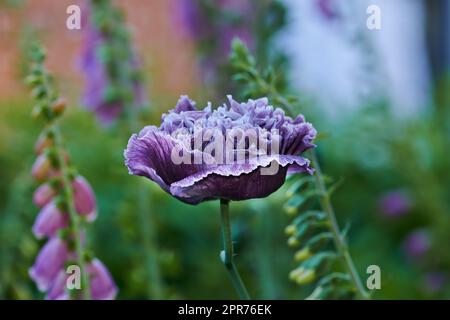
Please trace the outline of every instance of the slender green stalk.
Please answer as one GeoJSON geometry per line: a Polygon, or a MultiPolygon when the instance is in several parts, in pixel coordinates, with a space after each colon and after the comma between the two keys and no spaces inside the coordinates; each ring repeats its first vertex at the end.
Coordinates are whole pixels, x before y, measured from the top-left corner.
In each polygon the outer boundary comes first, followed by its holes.
{"type": "Polygon", "coordinates": [[[143,240],[145,251],[144,257],[147,270],[146,270],[149,280],[147,286],[147,292],[148,296],[154,299],[163,299],[163,287],[161,279],[161,274],[157,259],[156,260],[157,254],[155,244],[155,237],[156,231],[153,225],[153,213],[148,200],[148,194],[145,192],[146,188],[142,180],[138,196],[139,200],[139,206],[138,210],[139,214],[141,233],[143,240]]]}
{"type": "Polygon", "coordinates": [[[363,299],[368,299],[369,297],[363,286],[348,249],[348,245],[343,238],[339,227],[333,207],[330,200],[330,196],[326,188],[316,152],[312,151],[312,162],[315,169],[316,170],[315,177],[316,184],[320,192],[320,200],[323,211],[326,213],[331,226],[330,228],[332,233],[334,242],[336,247],[343,259],[349,272],[359,297],[363,299]]]}
{"type": "Polygon", "coordinates": [[[229,273],[233,284],[238,295],[242,300],[250,300],[250,297],[244,284],[234,263],[234,254],[229,214],[229,200],[220,199],[221,222],[224,249],[221,253],[221,259],[229,273]]]}
{"type": "Polygon", "coordinates": [[[82,245],[82,238],[80,224],[80,218],[76,211],[74,206],[73,189],[66,162],[62,147],[61,136],[56,128],[55,137],[55,146],[58,151],[58,160],[59,164],[66,203],[71,222],[70,226],[73,233],[73,239],[77,256],[77,262],[81,270],[82,298],[86,300],[90,300],[91,296],[89,279],[85,264],[84,253],[82,245]]]}
{"type": "MultiPolygon", "coordinates": [[[[242,42],[234,40],[231,61],[236,70],[236,76],[240,76],[244,81],[254,82],[258,90],[256,90],[252,87],[247,89],[252,89],[259,94],[262,92],[271,97],[276,103],[281,105],[290,117],[295,117],[294,106],[279,92],[274,84],[272,80],[267,80],[258,70],[254,59],[250,54],[248,50],[242,42]]],[[[350,274],[359,297],[364,298],[370,298],[364,289],[351,257],[346,243],[343,238],[337,222],[334,210],[330,200],[330,195],[324,182],[319,163],[314,150],[312,150],[312,163],[316,170],[315,177],[316,184],[320,194],[319,194],[322,209],[327,215],[330,222],[330,227],[334,240],[337,251],[341,255],[350,274]]]]}
{"type": "MultiPolygon", "coordinates": [[[[330,195],[325,184],[318,159],[315,151],[311,150],[312,159],[311,160],[316,171],[314,175],[316,184],[320,194],[319,196],[322,209],[327,215],[328,219],[330,222],[330,227],[336,248],[343,259],[350,275],[355,288],[359,297],[363,299],[369,299],[370,297],[363,287],[361,280],[351,257],[348,246],[342,236],[330,198],[330,195]]],[[[287,111],[290,116],[294,116],[292,110],[294,110],[293,106],[281,96],[277,94],[277,99],[287,111]]]]}
{"type": "MultiPolygon", "coordinates": [[[[51,122],[47,125],[54,127],[55,135],[54,139],[55,147],[57,151],[57,155],[62,182],[62,186],[70,219],[70,227],[71,229],[77,257],[77,263],[81,270],[81,281],[82,289],[81,287],[82,298],[89,301],[91,298],[90,286],[88,273],[86,269],[82,241],[81,229],[80,227],[81,223],[80,218],[74,206],[73,189],[68,167],[66,161],[63,146],[62,139],[57,120],[53,120],[56,122],[51,122]]],[[[49,82],[48,75],[44,74],[43,79],[43,85],[47,90],[47,99],[49,104],[51,105],[52,101],[50,97],[52,97],[52,87],[49,82]]]]}

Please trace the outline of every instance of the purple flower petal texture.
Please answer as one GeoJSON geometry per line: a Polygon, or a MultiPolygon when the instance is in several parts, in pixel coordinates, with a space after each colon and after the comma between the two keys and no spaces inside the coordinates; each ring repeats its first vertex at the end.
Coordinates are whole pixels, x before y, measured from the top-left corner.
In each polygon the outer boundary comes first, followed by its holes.
{"type": "MultiPolygon", "coordinates": [[[[118,290],[111,275],[103,263],[99,259],[94,259],[86,265],[87,272],[89,272],[91,296],[93,300],[112,300],[116,297],[118,290]]],[[[70,297],[69,293],[66,289],[66,285],[68,276],[62,269],[57,275],[47,294],[46,299],[51,300],[68,300],[70,297]]]]}
{"type": "Polygon", "coordinates": [[[51,201],[42,208],[36,219],[32,228],[34,235],[39,239],[46,237],[51,237],[55,235],[57,231],[68,226],[69,222],[69,218],[67,214],[62,212],[61,211],[56,204],[55,201],[51,201]]]}
{"type": "Polygon", "coordinates": [[[40,291],[47,291],[56,278],[59,272],[63,267],[68,255],[68,249],[66,243],[58,237],[54,237],[49,240],[40,251],[33,266],[29,271],[29,275],[36,283],[40,291]]]}
{"type": "Polygon", "coordinates": [[[56,193],[55,189],[48,183],[46,183],[42,185],[34,192],[33,197],[33,201],[36,206],[41,207],[45,206],[47,204],[52,200],[56,193]]]}
{"type": "Polygon", "coordinates": [[[52,284],[49,291],[47,292],[46,299],[49,300],[69,300],[70,297],[68,292],[65,289],[68,277],[64,270],[62,270],[64,269],[60,270],[52,284]]]}
{"type": "Polygon", "coordinates": [[[74,198],[74,205],[76,210],[80,215],[85,216],[87,221],[90,222],[94,221],[97,215],[96,210],[96,201],[94,193],[89,183],[85,178],[81,176],[76,176],[73,182],[74,198]]]}
{"type": "Polygon", "coordinates": [[[87,270],[89,274],[92,299],[97,300],[112,300],[116,297],[118,290],[115,284],[111,275],[107,269],[101,261],[97,259],[93,259],[90,264],[87,265],[87,270]]]}
{"type": "Polygon", "coordinates": [[[203,201],[216,199],[241,200],[266,197],[282,186],[288,173],[302,172],[312,174],[313,170],[308,159],[302,158],[300,154],[315,146],[312,142],[316,135],[316,131],[310,123],[305,122],[304,117],[300,115],[293,119],[285,115],[283,109],[270,107],[267,97],[240,104],[228,96],[228,104],[213,110],[210,104],[204,109],[197,109],[194,102],[186,96],[182,96],[174,109],[163,115],[161,127],[148,126],[132,136],[124,153],[125,161],[130,174],[144,176],[159,184],[162,189],[184,202],[191,204],[197,204],[203,201]],[[185,160],[180,162],[178,156],[185,160]],[[269,172],[272,167],[277,170],[269,172]]]}

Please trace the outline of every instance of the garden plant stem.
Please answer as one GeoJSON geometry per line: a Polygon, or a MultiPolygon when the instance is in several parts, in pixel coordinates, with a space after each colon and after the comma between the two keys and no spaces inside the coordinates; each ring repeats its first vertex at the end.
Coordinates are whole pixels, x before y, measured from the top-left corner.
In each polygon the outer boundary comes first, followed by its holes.
{"type": "Polygon", "coordinates": [[[330,227],[336,247],[343,259],[349,272],[359,297],[363,299],[368,299],[369,297],[363,286],[357,271],[355,267],[349,252],[348,246],[343,238],[339,228],[334,210],[330,200],[330,196],[326,188],[321,170],[316,153],[312,150],[312,162],[316,171],[315,176],[316,184],[319,189],[321,205],[327,216],[330,223],[330,227]]]}
{"type": "MultiPolygon", "coordinates": [[[[312,164],[316,171],[314,174],[317,187],[319,192],[319,196],[322,209],[325,212],[330,223],[330,227],[336,248],[343,259],[350,275],[355,288],[357,292],[358,297],[362,299],[369,299],[370,297],[363,286],[348,249],[348,246],[342,236],[336,217],[330,198],[330,195],[325,184],[318,159],[315,151],[311,150],[310,152],[312,156],[312,164]]],[[[278,100],[290,116],[294,118],[293,106],[283,97],[276,92],[274,92],[278,100]]]]}
{"type": "MultiPolygon", "coordinates": [[[[77,257],[77,263],[81,271],[81,295],[83,300],[91,300],[91,294],[89,278],[85,263],[84,251],[82,245],[81,224],[80,218],[75,209],[72,184],[69,174],[69,169],[67,165],[65,155],[63,149],[62,137],[59,128],[58,123],[49,122],[48,126],[54,126],[55,132],[55,147],[57,151],[57,158],[61,172],[62,186],[70,219],[70,227],[72,231],[74,244],[77,257]]],[[[43,77],[43,84],[47,89],[47,100],[51,106],[52,100],[50,99],[52,90],[47,75],[43,77]]]]}
{"type": "Polygon", "coordinates": [[[228,271],[236,291],[239,296],[241,300],[250,300],[250,297],[244,284],[243,283],[241,278],[234,263],[234,259],[233,258],[234,254],[229,214],[229,200],[220,199],[221,222],[223,241],[224,245],[224,249],[221,253],[220,257],[225,266],[228,271]]]}
{"type": "Polygon", "coordinates": [[[91,296],[89,278],[85,263],[84,254],[82,246],[82,238],[80,224],[80,218],[75,209],[74,204],[73,192],[67,166],[65,161],[65,157],[61,147],[61,135],[56,128],[55,144],[58,151],[58,161],[60,165],[64,194],[68,203],[66,203],[71,222],[71,227],[73,234],[77,258],[77,262],[81,270],[82,295],[82,299],[86,300],[90,300],[91,296]]]}

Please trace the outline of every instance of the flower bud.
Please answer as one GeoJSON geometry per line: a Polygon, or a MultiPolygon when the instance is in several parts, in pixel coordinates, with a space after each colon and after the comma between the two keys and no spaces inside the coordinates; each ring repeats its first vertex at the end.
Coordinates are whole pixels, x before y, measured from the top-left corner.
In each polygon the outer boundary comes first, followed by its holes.
{"type": "Polygon", "coordinates": [[[66,106],[66,102],[64,99],[60,98],[52,104],[52,110],[54,114],[58,116],[62,114],[65,110],[66,106]]]}
{"type": "Polygon", "coordinates": [[[288,205],[286,204],[284,207],[284,209],[287,215],[290,216],[294,216],[297,212],[297,207],[288,205]]]}
{"type": "Polygon", "coordinates": [[[311,252],[308,247],[305,248],[300,250],[296,252],[294,257],[295,261],[299,262],[307,259],[311,256],[311,252]]]}
{"type": "Polygon", "coordinates": [[[36,154],[40,155],[46,149],[53,146],[54,145],[54,141],[50,133],[48,132],[44,132],[46,133],[41,134],[35,144],[35,147],[34,147],[36,154]]]}
{"type": "Polygon", "coordinates": [[[285,229],[285,233],[286,235],[291,236],[295,234],[296,230],[296,226],[294,225],[288,225],[285,229]]]}
{"type": "Polygon", "coordinates": [[[314,269],[306,269],[302,267],[300,267],[290,272],[289,276],[290,280],[295,281],[297,284],[302,285],[308,284],[315,280],[316,275],[314,269]]]}
{"type": "Polygon", "coordinates": [[[73,182],[74,196],[74,205],[77,212],[81,215],[86,217],[87,221],[91,222],[91,221],[95,220],[96,216],[96,201],[95,196],[92,189],[90,185],[84,177],[80,176],[76,176],[73,182]]]}
{"type": "Polygon", "coordinates": [[[288,238],[288,242],[287,242],[289,247],[295,247],[299,245],[300,244],[298,239],[292,236],[288,238]]]}
{"type": "Polygon", "coordinates": [[[55,201],[51,201],[42,208],[36,219],[32,229],[35,236],[39,239],[46,237],[51,237],[55,235],[58,230],[67,227],[69,222],[69,218],[67,214],[62,212],[60,208],[57,205],[55,201]]]}
{"type": "Polygon", "coordinates": [[[46,243],[39,253],[33,266],[29,271],[29,275],[36,283],[40,291],[47,291],[56,278],[59,272],[63,267],[67,257],[68,252],[66,243],[58,237],[54,237],[46,243]]]}
{"type": "Polygon", "coordinates": [[[56,193],[55,189],[52,187],[50,183],[47,183],[42,185],[34,192],[33,197],[33,201],[36,206],[41,207],[42,207],[49,203],[55,195],[56,193]]]}
{"type": "Polygon", "coordinates": [[[32,169],[32,174],[35,179],[39,181],[41,181],[48,177],[50,173],[51,169],[51,163],[47,156],[44,154],[40,154],[37,158],[34,163],[32,169]]]}

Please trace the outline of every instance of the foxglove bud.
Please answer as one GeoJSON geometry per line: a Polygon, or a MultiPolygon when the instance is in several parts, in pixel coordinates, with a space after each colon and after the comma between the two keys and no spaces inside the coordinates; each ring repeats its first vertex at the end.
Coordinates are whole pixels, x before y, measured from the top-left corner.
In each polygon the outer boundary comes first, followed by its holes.
{"type": "Polygon", "coordinates": [[[311,257],[312,254],[308,247],[306,247],[296,252],[294,257],[295,261],[299,261],[297,262],[303,261],[311,257]]]}
{"type": "Polygon", "coordinates": [[[54,237],[47,242],[41,250],[36,259],[35,263],[29,271],[30,276],[36,283],[40,291],[47,291],[56,278],[59,272],[63,267],[67,257],[68,249],[65,241],[58,237],[54,237]]]}
{"type": "Polygon", "coordinates": [[[86,217],[87,221],[91,222],[91,221],[95,220],[96,216],[96,201],[95,196],[91,187],[87,180],[81,176],[76,176],[73,182],[74,196],[74,203],[76,211],[81,215],[86,217]]]}
{"type": "Polygon", "coordinates": [[[285,234],[289,236],[293,236],[297,230],[296,226],[294,225],[288,225],[285,229],[285,234]]]}
{"type": "Polygon", "coordinates": [[[287,242],[289,247],[297,247],[300,243],[298,239],[294,236],[290,236],[292,237],[289,237],[287,242]]]}
{"type": "Polygon", "coordinates": [[[87,265],[87,271],[89,272],[90,280],[91,293],[92,299],[97,300],[111,300],[115,299],[118,290],[113,280],[111,275],[107,269],[99,259],[93,259],[90,264],[87,265]]]}
{"type": "Polygon", "coordinates": [[[34,163],[32,169],[32,174],[35,179],[39,181],[41,181],[48,177],[51,171],[51,163],[47,156],[44,154],[40,154],[37,158],[34,163]]]}
{"type": "Polygon", "coordinates": [[[60,99],[56,101],[52,104],[52,110],[55,115],[61,115],[64,111],[66,107],[66,102],[64,99],[60,99]]]}
{"type": "Polygon", "coordinates": [[[36,219],[32,229],[35,236],[39,239],[46,237],[51,237],[55,235],[58,230],[67,227],[69,222],[69,218],[67,214],[62,212],[60,208],[55,201],[51,201],[51,202],[44,206],[41,210],[36,219]]]}
{"type": "Polygon", "coordinates": [[[34,147],[36,154],[40,155],[44,150],[54,145],[54,141],[50,133],[46,132],[42,134],[41,134],[36,142],[34,147]]]}
{"type": "Polygon", "coordinates": [[[316,276],[315,271],[314,269],[307,269],[300,267],[290,272],[289,276],[291,280],[296,282],[297,284],[301,285],[308,284],[315,280],[316,276]]]}
{"type": "Polygon", "coordinates": [[[55,195],[56,193],[54,187],[52,187],[50,183],[47,183],[42,185],[34,192],[33,199],[34,204],[39,207],[42,207],[49,203],[55,195]]]}

